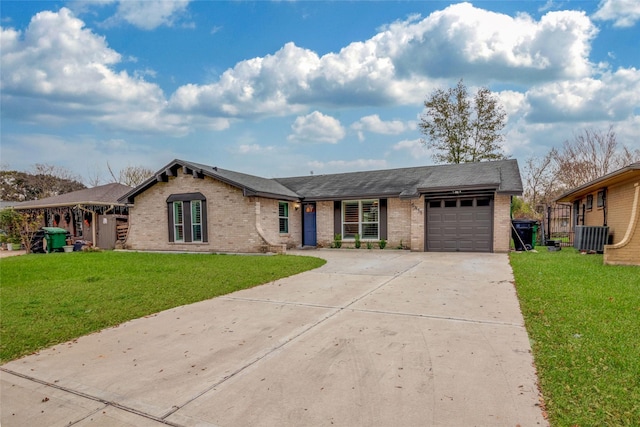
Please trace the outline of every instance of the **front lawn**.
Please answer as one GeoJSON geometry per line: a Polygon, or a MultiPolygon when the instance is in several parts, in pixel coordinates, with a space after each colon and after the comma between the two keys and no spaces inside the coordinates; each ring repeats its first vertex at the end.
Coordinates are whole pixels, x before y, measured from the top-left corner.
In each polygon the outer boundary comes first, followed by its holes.
{"type": "Polygon", "coordinates": [[[637,426],[640,421],[640,267],[626,266],[605,266],[601,255],[582,255],[570,247],[557,252],[549,252],[543,247],[538,247],[539,253],[512,253],[510,258],[515,277],[517,291],[530,339],[549,418],[552,426],[637,426]]]}
{"type": "Polygon", "coordinates": [[[243,256],[200,254],[172,254],[105,252],[76,252],[70,253],[35,254],[1,259],[0,273],[0,361],[5,362],[46,347],[137,318],[174,307],[207,299],[272,281],[321,266],[326,262],[317,258],[293,256],[243,256]]]}

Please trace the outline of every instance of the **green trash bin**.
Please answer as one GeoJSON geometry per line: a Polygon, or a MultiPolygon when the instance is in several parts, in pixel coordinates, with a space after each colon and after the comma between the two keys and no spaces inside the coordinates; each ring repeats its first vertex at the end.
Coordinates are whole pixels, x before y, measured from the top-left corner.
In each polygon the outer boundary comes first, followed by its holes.
{"type": "Polygon", "coordinates": [[[46,239],[47,248],[47,252],[50,253],[57,250],[64,250],[64,246],[66,246],[66,242],[68,231],[65,229],[57,227],[43,227],[45,234],[44,238],[46,239]]]}

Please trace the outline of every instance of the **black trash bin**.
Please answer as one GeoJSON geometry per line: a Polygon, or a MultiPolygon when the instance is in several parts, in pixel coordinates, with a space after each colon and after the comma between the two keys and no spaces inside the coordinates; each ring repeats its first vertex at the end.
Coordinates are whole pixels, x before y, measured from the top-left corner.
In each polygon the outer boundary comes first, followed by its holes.
{"type": "Polygon", "coordinates": [[[514,241],[515,249],[517,251],[531,250],[534,246],[534,230],[537,225],[537,221],[533,220],[512,220],[513,227],[512,232],[512,237],[514,241]]]}

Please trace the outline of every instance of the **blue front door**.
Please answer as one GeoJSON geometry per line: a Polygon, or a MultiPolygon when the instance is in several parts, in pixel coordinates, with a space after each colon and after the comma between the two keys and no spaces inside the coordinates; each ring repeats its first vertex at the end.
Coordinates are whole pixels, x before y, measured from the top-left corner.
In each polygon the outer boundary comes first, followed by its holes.
{"type": "Polygon", "coordinates": [[[303,206],[303,246],[316,246],[317,243],[316,238],[316,207],[314,203],[305,203],[303,206]]]}

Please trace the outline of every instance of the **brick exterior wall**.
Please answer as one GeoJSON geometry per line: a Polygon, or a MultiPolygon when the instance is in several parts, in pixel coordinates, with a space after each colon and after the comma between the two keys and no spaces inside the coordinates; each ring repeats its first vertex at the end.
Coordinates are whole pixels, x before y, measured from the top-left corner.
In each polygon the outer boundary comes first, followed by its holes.
{"type": "Polygon", "coordinates": [[[198,179],[178,171],[176,177],[169,177],[169,182],[159,182],[137,196],[130,210],[129,223],[129,234],[126,244],[126,248],[138,250],[249,253],[272,251],[281,251],[281,245],[290,246],[298,246],[300,223],[293,214],[294,210],[290,205],[290,234],[279,235],[278,201],[255,197],[244,197],[240,189],[210,178],[198,179]],[[196,243],[169,242],[167,199],[171,194],[189,193],[201,192],[206,198],[208,242],[196,243]],[[262,237],[259,232],[259,227],[264,232],[262,237]]]}
{"type": "Polygon", "coordinates": [[[411,243],[412,228],[411,217],[411,212],[412,202],[409,200],[404,200],[393,198],[387,199],[387,242],[388,240],[387,247],[392,248],[397,248],[401,245],[408,247],[411,243]]]}
{"type": "Polygon", "coordinates": [[[316,230],[317,246],[330,248],[334,238],[334,201],[320,201],[316,203],[316,230]]]}
{"type": "Polygon", "coordinates": [[[493,252],[502,253],[510,251],[511,231],[511,195],[495,194],[493,204],[493,252]]]}
{"type": "Polygon", "coordinates": [[[613,233],[613,245],[604,247],[604,260],[605,264],[615,264],[640,265],[640,200],[636,199],[635,193],[640,190],[640,182],[626,182],[622,184],[610,187],[608,200],[610,208],[608,214],[610,229],[613,233]],[[621,244],[631,225],[630,234],[627,241],[621,244]]]}
{"type": "MultiPolygon", "coordinates": [[[[287,249],[302,246],[302,206],[295,210],[297,203],[289,202],[289,233],[279,234],[279,200],[254,197],[244,197],[240,189],[209,177],[198,179],[189,174],[185,176],[179,168],[175,177],[169,177],[167,182],[158,182],[136,197],[129,216],[129,235],[125,247],[136,250],[248,253],[263,252],[283,252],[287,249]],[[202,192],[206,199],[207,229],[208,242],[197,243],[169,242],[167,199],[171,194],[202,192]]],[[[400,244],[413,251],[425,251],[425,200],[423,196],[414,199],[387,198],[387,248],[397,248],[400,244]]],[[[510,239],[510,196],[497,194],[494,200],[494,233],[493,252],[508,252],[510,239]]],[[[316,207],[317,247],[331,247],[334,237],[334,201],[318,201],[316,207]]],[[[353,244],[345,242],[344,248],[353,244]]]]}
{"type": "MultiPolygon", "coordinates": [[[[607,188],[606,204],[607,224],[609,227],[609,232],[612,236],[612,243],[618,243],[623,237],[629,224],[634,194],[634,185],[637,179],[631,180],[613,185],[607,188]]],[[[585,210],[585,219],[584,224],[580,223],[579,225],[594,226],[604,226],[604,211],[603,207],[597,207],[597,194],[600,189],[590,193],[593,197],[593,206],[591,210],[585,210]]],[[[587,194],[580,199],[580,210],[579,214],[582,215],[582,205],[587,203],[587,194]]]]}
{"type": "Polygon", "coordinates": [[[412,251],[416,251],[421,252],[425,250],[425,200],[424,196],[420,196],[419,198],[410,200],[410,207],[411,229],[410,244],[409,249],[412,251]]]}

